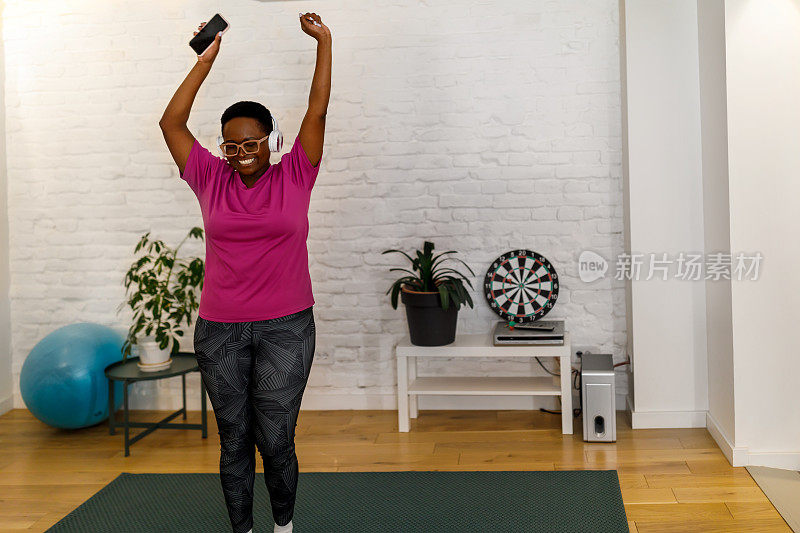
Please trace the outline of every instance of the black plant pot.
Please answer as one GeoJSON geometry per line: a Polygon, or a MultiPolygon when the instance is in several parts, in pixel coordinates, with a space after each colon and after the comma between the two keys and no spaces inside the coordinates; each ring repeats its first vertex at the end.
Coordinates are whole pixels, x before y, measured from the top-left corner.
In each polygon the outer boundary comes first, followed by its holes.
{"type": "Polygon", "coordinates": [[[405,305],[411,344],[422,346],[440,346],[454,342],[456,332],[458,309],[451,300],[449,310],[442,309],[440,296],[438,292],[417,292],[404,289],[401,292],[401,301],[405,305]]]}

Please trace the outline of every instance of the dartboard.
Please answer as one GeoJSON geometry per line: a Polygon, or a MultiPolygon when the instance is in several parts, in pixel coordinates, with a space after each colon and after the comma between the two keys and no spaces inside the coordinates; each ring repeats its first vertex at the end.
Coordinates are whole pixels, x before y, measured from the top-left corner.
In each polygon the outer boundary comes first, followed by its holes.
{"type": "Polygon", "coordinates": [[[550,311],[556,302],[558,294],[558,276],[554,268],[546,258],[535,252],[528,250],[514,250],[505,253],[496,259],[488,269],[485,277],[484,292],[490,307],[504,319],[515,323],[532,322],[542,317],[550,311]]]}

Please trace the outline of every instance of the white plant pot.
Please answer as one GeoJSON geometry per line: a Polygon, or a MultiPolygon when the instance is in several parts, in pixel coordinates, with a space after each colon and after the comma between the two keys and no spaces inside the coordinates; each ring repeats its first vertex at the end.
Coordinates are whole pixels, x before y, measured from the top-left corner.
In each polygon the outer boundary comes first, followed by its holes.
{"type": "Polygon", "coordinates": [[[137,343],[139,361],[137,365],[142,372],[153,372],[167,369],[171,366],[172,360],[169,349],[160,349],[155,341],[155,335],[140,338],[137,343]]]}

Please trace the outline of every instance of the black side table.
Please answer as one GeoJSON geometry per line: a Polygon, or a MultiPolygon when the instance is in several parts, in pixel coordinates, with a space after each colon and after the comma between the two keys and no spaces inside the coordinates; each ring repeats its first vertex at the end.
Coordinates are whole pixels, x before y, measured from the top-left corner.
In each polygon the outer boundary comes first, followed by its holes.
{"type": "Polygon", "coordinates": [[[123,421],[125,454],[126,457],[130,455],[129,448],[134,443],[158,428],[187,429],[202,429],[202,438],[207,438],[207,417],[206,392],[201,378],[201,424],[171,423],[168,422],[182,413],[185,421],[187,417],[186,408],[186,373],[194,371],[200,372],[194,354],[190,352],[178,352],[172,356],[172,362],[170,368],[161,371],[149,372],[142,372],[137,365],[140,357],[130,357],[125,361],[118,361],[105,368],[105,374],[109,381],[109,428],[111,436],[115,434],[115,424],[114,401],[114,381],[122,381],[124,396],[124,417],[123,421]],[[182,377],[182,387],[183,407],[157,423],[136,422],[129,422],[128,393],[128,385],[138,381],[159,379],[178,376],[182,377]],[[129,438],[129,431],[131,427],[148,428],[133,438],[129,438]]]}

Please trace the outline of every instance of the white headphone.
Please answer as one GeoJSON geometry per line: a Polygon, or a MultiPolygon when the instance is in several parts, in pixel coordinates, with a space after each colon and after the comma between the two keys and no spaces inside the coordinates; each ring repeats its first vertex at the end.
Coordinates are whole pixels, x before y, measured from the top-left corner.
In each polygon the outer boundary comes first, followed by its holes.
{"type": "MultiPolygon", "coordinates": [[[[268,147],[270,152],[278,152],[282,149],[283,143],[283,136],[281,132],[278,128],[278,124],[272,113],[270,113],[272,124],[272,130],[269,135],[267,142],[268,142],[268,147]]],[[[217,143],[218,151],[222,157],[226,157],[220,145],[225,141],[221,134],[217,138],[217,143]]]]}

